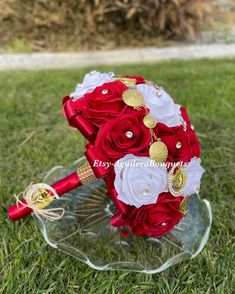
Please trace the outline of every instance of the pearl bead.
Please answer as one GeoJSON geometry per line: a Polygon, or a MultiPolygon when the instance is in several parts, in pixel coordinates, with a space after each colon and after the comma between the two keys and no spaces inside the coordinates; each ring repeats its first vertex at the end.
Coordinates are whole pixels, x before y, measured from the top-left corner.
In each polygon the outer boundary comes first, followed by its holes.
{"type": "Polygon", "coordinates": [[[180,141],[178,143],[177,141],[176,148],[179,149],[183,146],[182,145],[180,141]]]}
{"type": "Polygon", "coordinates": [[[142,193],[144,197],[145,196],[148,196],[149,194],[149,190],[148,189],[144,189],[142,193]]]}
{"type": "Polygon", "coordinates": [[[191,124],[191,129],[194,130],[194,126],[192,125],[191,124]]]}
{"type": "Polygon", "coordinates": [[[163,94],[161,92],[157,92],[157,96],[159,97],[163,94]]]}
{"type": "Polygon", "coordinates": [[[128,138],[132,138],[133,137],[133,133],[131,131],[127,131],[126,134],[127,139],[128,138]]]}
{"type": "Polygon", "coordinates": [[[108,91],[109,90],[106,89],[102,90],[101,94],[102,93],[104,95],[108,93],[108,91]]]}
{"type": "Polygon", "coordinates": [[[160,225],[165,226],[168,224],[164,222],[160,225]]]}

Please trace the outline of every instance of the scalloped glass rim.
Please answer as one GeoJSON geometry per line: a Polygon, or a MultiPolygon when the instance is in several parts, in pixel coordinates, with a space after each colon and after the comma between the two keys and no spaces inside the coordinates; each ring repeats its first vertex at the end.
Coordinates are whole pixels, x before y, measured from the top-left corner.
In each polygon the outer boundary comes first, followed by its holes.
{"type": "MultiPolygon", "coordinates": [[[[61,220],[52,222],[48,221],[42,217],[32,214],[38,225],[46,242],[53,247],[59,249],[76,258],[94,269],[101,270],[119,270],[140,272],[150,274],[158,273],[184,260],[195,258],[203,249],[208,239],[212,221],[212,213],[209,201],[205,200],[201,200],[199,194],[191,195],[188,207],[189,213],[172,231],[164,236],[157,238],[151,238],[149,237],[141,238],[131,235],[128,237],[121,236],[118,230],[109,225],[109,219],[112,214],[111,203],[109,198],[101,193],[104,186],[103,180],[98,180],[93,184],[79,187],[52,202],[49,207],[64,207],[66,212],[65,215],[61,220]],[[89,209],[94,210],[94,214],[90,213],[89,209]],[[73,231],[73,226],[80,228],[73,231]]],[[[79,166],[82,162],[84,158],[80,158],[70,169],[64,169],[60,166],[55,167],[47,174],[46,179],[51,182],[68,174],[79,166]]]]}

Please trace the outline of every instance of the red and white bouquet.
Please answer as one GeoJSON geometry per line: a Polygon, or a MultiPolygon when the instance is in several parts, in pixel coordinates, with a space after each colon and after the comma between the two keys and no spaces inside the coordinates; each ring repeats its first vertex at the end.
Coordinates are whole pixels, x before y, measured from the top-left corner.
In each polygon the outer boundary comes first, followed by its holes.
{"type": "MultiPolygon", "coordinates": [[[[63,111],[70,125],[78,129],[89,142],[86,146],[85,154],[87,161],[86,167],[55,183],[52,188],[60,195],[80,185],[88,183],[102,177],[106,183],[107,193],[113,200],[116,206],[116,211],[110,220],[111,225],[119,228],[123,235],[135,234],[139,236],[160,236],[170,232],[173,228],[187,213],[187,202],[190,196],[199,190],[201,178],[204,171],[200,162],[200,145],[185,108],[175,102],[165,90],[139,76],[115,76],[113,72],[103,73],[94,71],[86,74],[82,83],[77,85],[75,91],[63,99],[63,111]]],[[[31,208],[26,201],[20,206],[10,208],[9,212],[11,219],[17,219],[29,213],[31,208]]]]}
{"type": "Polygon", "coordinates": [[[111,224],[122,229],[123,235],[132,232],[139,236],[160,236],[170,231],[181,219],[187,213],[186,206],[188,197],[199,190],[201,177],[204,171],[200,163],[200,145],[185,108],[175,102],[165,90],[139,76],[126,76],[118,77],[111,73],[91,72],[85,76],[83,83],[78,84],[74,92],[64,99],[64,107],[66,115],[71,125],[77,127],[73,111],[82,116],[93,131],[91,136],[84,132],[84,134],[90,142],[89,150],[93,150],[93,165],[108,170],[108,191],[115,190],[113,197],[117,206],[116,214],[111,218],[111,224]]]}

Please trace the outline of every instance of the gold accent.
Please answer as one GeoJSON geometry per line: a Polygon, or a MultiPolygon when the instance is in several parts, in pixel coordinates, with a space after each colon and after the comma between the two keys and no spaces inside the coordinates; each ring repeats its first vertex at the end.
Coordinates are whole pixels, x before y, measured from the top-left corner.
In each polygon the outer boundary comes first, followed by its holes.
{"type": "Polygon", "coordinates": [[[92,169],[88,161],[86,161],[82,166],[77,169],[77,173],[79,178],[80,178],[80,180],[83,185],[89,183],[90,183],[96,180],[96,178],[92,169]]]}
{"type": "Polygon", "coordinates": [[[143,120],[144,125],[148,128],[151,129],[153,129],[156,125],[157,123],[155,119],[150,115],[146,115],[143,120]]]}
{"type": "Polygon", "coordinates": [[[123,100],[128,106],[137,107],[144,106],[145,104],[144,98],[142,94],[138,91],[134,89],[129,89],[125,91],[124,91],[122,95],[123,100]]]}
{"type": "Polygon", "coordinates": [[[186,183],[187,176],[182,167],[180,167],[180,162],[177,162],[177,163],[173,165],[168,174],[168,178],[167,180],[168,184],[168,188],[170,192],[173,196],[178,196],[182,195],[183,190],[186,183]],[[175,169],[177,168],[177,170],[175,169]],[[176,170],[176,173],[175,171],[176,170]]]}
{"type": "Polygon", "coordinates": [[[43,208],[49,205],[55,198],[51,195],[50,195],[46,189],[42,188],[39,188],[37,192],[33,194],[32,199],[37,207],[39,208],[43,208]]]}
{"type": "Polygon", "coordinates": [[[184,216],[188,213],[187,206],[189,199],[189,197],[185,197],[182,201],[179,207],[179,210],[182,214],[184,216]]]}
{"type": "Polygon", "coordinates": [[[159,140],[150,145],[149,152],[150,158],[158,163],[165,162],[165,159],[166,161],[168,155],[168,151],[167,147],[164,143],[159,140]]]}
{"type": "Polygon", "coordinates": [[[185,185],[186,181],[186,175],[183,169],[180,167],[173,176],[173,185],[172,185],[174,190],[177,191],[181,190],[185,185]]]}
{"type": "Polygon", "coordinates": [[[160,89],[158,85],[152,81],[145,80],[145,83],[154,87],[157,89],[160,89]]]}
{"type": "Polygon", "coordinates": [[[127,86],[130,87],[135,85],[136,84],[136,80],[134,79],[122,77],[118,77],[117,80],[121,81],[123,83],[127,86]]]}

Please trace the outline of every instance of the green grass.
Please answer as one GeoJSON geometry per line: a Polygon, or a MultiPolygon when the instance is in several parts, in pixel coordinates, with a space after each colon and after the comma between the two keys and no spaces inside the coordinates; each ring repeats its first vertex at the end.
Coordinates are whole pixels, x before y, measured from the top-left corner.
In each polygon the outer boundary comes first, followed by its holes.
{"type": "Polygon", "coordinates": [[[122,272],[101,272],[93,270],[77,260],[48,246],[41,235],[37,226],[31,217],[14,223],[9,221],[6,212],[7,207],[15,202],[12,193],[19,193],[31,182],[38,182],[44,173],[56,164],[69,165],[82,154],[85,141],[75,129],[69,127],[61,112],[61,99],[63,95],[69,94],[88,69],[78,70],[67,70],[0,72],[0,108],[1,148],[2,162],[1,166],[0,251],[0,285],[1,293],[186,293],[232,293],[235,288],[234,267],[234,203],[235,187],[234,183],[235,171],[234,145],[235,135],[235,60],[206,60],[187,62],[176,61],[145,65],[106,67],[97,67],[101,70],[112,70],[119,74],[139,74],[164,86],[176,100],[187,108],[201,142],[203,165],[207,171],[202,180],[201,196],[211,202],[214,218],[209,241],[201,254],[193,260],[181,263],[159,274],[150,275],[122,272]]]}

